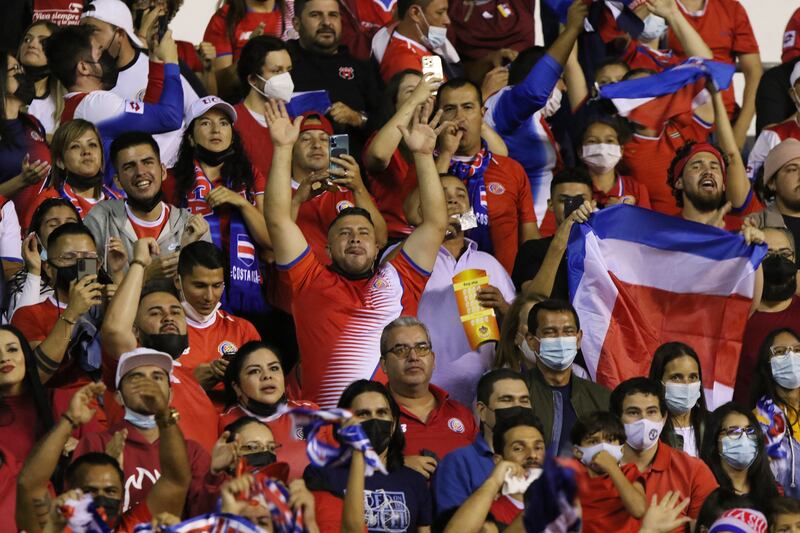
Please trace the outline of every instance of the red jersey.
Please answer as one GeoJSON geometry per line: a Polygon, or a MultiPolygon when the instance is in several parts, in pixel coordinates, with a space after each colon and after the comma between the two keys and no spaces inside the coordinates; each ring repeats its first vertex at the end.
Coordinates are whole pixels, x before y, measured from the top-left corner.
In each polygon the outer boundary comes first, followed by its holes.
{"type": "MultiPolygon", "coordinates": [[[[331,264],[331,260],[327,252],[327,233],[330,225],[342,209],[355,206],[355,196],[351,190],[343,188],[338,188],[334,190],[328,190],[301,204],[296,221],[312,250],[323,265],[331,264]]],[[[292,186],[295,190],[300,185],[293,182],[292,186]]]]}
{"type": "Polygon", "coordinates": [[[510,525],[524,509],[524,503],[516,500],[507,495],[500,495],[497,499],[493,501],[490,508],[490,512],[495,521],[506,526],[510,525]]]}
{"type": "Polygon", "coordinates": [[[215,46],[217,57],[233,54],[234,64],[238,61],[241,50],[249,40],[252,33],[260,24],[264,24],[263,34],[280,38],[283,31],[283,17],[281,11],[277,8],[268,13],[259,13],[248,10],[244,17],[236,25],[233,32],[233,40],[229,34],[226,22],[226,16],[229,9],[229,5],[223,5],[211,18],[204,33],[203,40],[209,42],[215,46]]]}
{"type": "MultiPolygon", "coordinates": [[[[643,185],[629,176],[621,176],[617,175],[617,180],[613,187],[607,192],[603,192],[593,185],[593,199],[597,202],[598,206],[606,206],[610,198],[620,198],[626,196],[633,196],[636,200],[636,206],[650,209],[651,207],[649,194],[647,188],[643,185]]],[[[548,210],[548,214],[552,213],[548,210]]]]}
{"type": "Polygon", "coordinates": [[[22,461],[16,458],[12,452],[0,445],[0,523],[5,524],[9,531],[16,531],[15,515],[16,493],[16,483],[18,475],[22,465],[22,461]]]}
{"type": "MultiPolygon", "coordinates": [[[[261,417],[237,405],[229,409],[220,416],[218,431],[221,435],[227,425],[244,416],[250,416],[259,420],[268,426],[272,432],[275,440],[280,446],[276,451],[277,462],[286,462],[290,468],[288,482],[297,479],[302,479],[303,472],[310,462],[306,451],[307,443],[301,427],[295,433],[293,422],[289,414],[261,417]]],[[[300,407],[315,409],[319,408],[317,404],[307,401],[296,401],[290,400],[286,402],[288,408],[300,407]]]]}
{"type": "Polygon", "coordinates": [[[162,202],[162,208],[160,217],[154,221],[145,221],[135,216],[126,203],[125,206],[126,213],[136,235],[140,239],[149,237],[157,240],[169,220],[170,210],[170,206],[162,202]]]}
{"type": "MultiPolygon", "coordinates": [[[[679,0],[677,4],[687,20],[699,34],[712,51],[714,60],[730,64],[735,64],[736,56],[741,55],[759,53],[759,48],[746,11],[738,0],[705,0],[705,7],[698,12],[689,13],[679,0]]],[[[667,45],[678,54],[686,55],[674,31],[668,30],[667,45]]],[[[729,88],[722,93],[729,115],[734,110],[735,101],[732,83],[729,88]]]]}
{"type": "Polygon", "coordinates": [[[369,279],[350,280],[323,266],[309,247],[289,264],[277,266],[287,274],[292,288],[292,315],[305,318],[297,322],[297,336],[301,360],[303,398],[314,401],[324,408],[335,406],[343,390],[353,381],[360,378],[386,380],[379,368],[379,340],[384,326],[401,315],[415,316],[418,303],[430,273],[420,268],[403,252],[378,268],[369,279]]]}
{"type": "MultiPolygon", "coordinates": [[[[24,120],[14,121],[8,121],[7,125],[18,121],[19,127],[18,133],[23,137],[16,140],[21,143],[20,149],[27,153],[30,162],[41,161],[51,162],[51,155],[46,139],[45,129],[35,117],[29,114],[24,114],[24,120]]],[[[41,189],[41,183],[35,183],[23,188],[14,195],[10,197],[14,204],[23,234],[26,235],[33,214],[32,205],[41,189]]],[[[20,167],[15,166],[13,170],[7,169],[14,173],[4,179],[10,179],[20,167]]],[[[17,131],[9,131],[9,135],[18,135],[17,131]]]]}
{"type": "Polygon", "coordinates": [[[198,366],[234,353],[246,342],[262,340],[260,336],[253,325],[247,320],[218,309],[208,321],[200,323],[186,316],[190,352],[180,357],[181,364],[185,370],[192,371],[198,366]]]}
{"type": "Polygon", "coordinates": [[[407,69],[422,71],[422,57],[435,55],[423,45],[396,32],[394,32],[391,37],[380,63],[380,74],[384,82],[387,82],[397,73],[407,69]]]}
{"type": "Polygon", "coordinates": [[[259,121],[254,115],[244,104],[243,101],[234,106],[237,114],[237,119],[234,126],[240,135],[246,153],[254,168],[258,170],[262,176],[269,176],[271,166],[273,151],[273,147],[271,137],[267,126],[263,117],[261,117],[264,122],[259,121]]]}
{"type": "Polygon", "coordinates": [[[690,118],[681,116],[682,122],[670,122],[658,137],[649,137],[637,134],[624,146],[623,161],[630,171],[631,178],[644,185],[648,191],[652,209],[662,213],[676,215],[680,212],[671,188],[667,182],[668,169],[678,149],[689,141],[705,142],[712,129],[711,125],[703,122],[694,115],[690,118]]]}
{"type": "Polygon", "coordinates": [[[339,0],[342,30],[340,44],[346,46],[352,56],[361,61],[368,61],[370,57],[372,40],[376,32],[384,26],[392,22],[396,1],[392,0],[339,0]]]}
{"type": "MultiPolygon", "coordinates": [[[[84,219],[88,214],[91,209],[101,201],[108,199],[115,199],[119,197],[110,193],[110,189],[103,187],[100,198],[97,200],[85,198],[71,192],[71,188],[68,184],[64,184],[63,188],[65,194],[62,196],[59,191],[52,187],[48,187],[42,190],[31,202],[27,212],[31,216],[44,201],[51,198],[64,198],[70,201],[76,208],[81,218],[84,219]]],[[[31,222],[29,217],[28,222],[31,222]]]]}
{"type": "MultiPolygon", "coordinates": [[[[193,440],[210,453],[218,437],[215,424],[201,423],[200,421],[216,420],[218,412],[205,392],[196,381],[192,373],[181,366],[180,361],[175,361],[171,381],[171,389],[172,393],[171,406],[178,410],[181,416],[178,423],[186,440],[193,440]]],[[[118,360],[109,356],[103,349],[102,360],[102,377],[107,389],[104,395],[104,404],[109,424],[115,424],[122,421],[124,417],[124,410],[114,398],[116,372],[118,360]]]]}
{"type": "MultiPolygon", "coordinates": [[[[149,443],[135,426],[125,420],[117,423],[105,431],[86,435],[80,440],[72,456],[73,461],[81,456],[91,452],[103,452],[115,433],[123,429],[129,431],[123,450],[123,468],[124,478],[123,513],[141,504],[146,505],[147,496],[161,475],[158,440],[149,443]]],[[[204,481],[210,468],[210,455],[193,440],[186,440],[187,450],[192,473],[192,481],[187,500],[190,504],[190,510],[195,495],[201,495],[204,491],[204,481]]],[[[197,508],[197,512],[207,512],[197,508]]],[[[192,516],[197,513],[188,512],[192,516]]]]}
{"type": "Polygon", "coordinates": [[[793,14],[788,22],[784,32],[783,38],[781,62],[783,63],[787,63],[800,55],[800,39],[798,39],[800,31],[800,7],[793,14]]]}
{"type": "Polygon", "coordinates": [[[79,24],[81,14],[83,11],[83,2],[74,0],[34,0],[33,5],[34,9],[32,21],[44,20],[49,21],[60,26],[75,25],[79,24]]]}
{"type": "MultiPolygon", "coordinates": [[[[204,69],[202,62],[193,43],[186,41],[182,41],[175,41],[178,51],[179,60],[184,62],[194,73],[202,73],[204,69]]],[[[154,102],[158,102],[157,98],[154,102]]]]}
{"type": "MultiPolygon", "coordinates": [[[[628,512],[623,503],[619,492],[608,475],[591,477],[586,466],[575,460],[568,460],[567,465],[575,472],[578,489],[578,494],[583,510],[583,531],[590,533],[624,532],[635,533],[640,530],[640,521],[636,519],[628,512]]],[[[627,464],[620,467],[627,480],[632,484],[637,481],[644,487],[642,475],[634,464],[627,464]]]]}
{"type": "Polygon", "coordinates": [[[441,459],[452,450],[469,445],[474,441],[479,429],[472,412],[464,405],[454,400],[449,399],[446,391],[432,384],[428,387],[436,399],[436,405],[425,420],[421,420],[401,405],[400,423],[406,440],[405,455],[421,455],[423,450],[428,450],[434,452],[441,459]]]}
{"type": "MultiPolygon", "coordinates": [[[[376,205],[383,216],[387,225],[389,238],[400,239],[411,233],[412,229],[407,222],[403,209],[403,201],[417,186],[415,167],[407,162],[400,150],[396,148],[386,169],[382,171],[369,173],[366,176],[369,188],[375,199],[376,205]]],[[[365,153],[374,138],[374,134],[367,142],[364,151],[365,153]]]]}
{"type": "Polygon", "coordinates": [[[504,48],[509,48],[519,52],[534,45],[534,32],[533,3],[522,0],[508,0],[499,2],[468,3],[464,2],[450,2],[448,12],[451,23],[451,31],[455,33],[454,45],[463,59],[470,60],[481,59],[491,52],[504,48]]]}

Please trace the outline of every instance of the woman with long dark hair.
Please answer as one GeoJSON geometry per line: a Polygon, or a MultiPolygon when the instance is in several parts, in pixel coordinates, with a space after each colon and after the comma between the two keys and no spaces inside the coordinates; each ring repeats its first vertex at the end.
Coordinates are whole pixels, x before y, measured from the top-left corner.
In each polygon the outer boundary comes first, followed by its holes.
{"type": "Polygon", "coordinates": [[[699,455],[699,449],[703,439],[706,419],[708,414],[702,388],[702,374],[699,357],[691,347],[681,342],[668,342],[656,349],[651,364],[649,378],[661,382],[665,388],[665,397],[669,413],[667,420],[661,434],[662,441],[695,457],[699,455]]]}
{"type": "Polygon", "coordinates": [[[40,122],[33,116],[22,111],[23,107],[31,103],[35,94],[35,88],[31,79],[25,74],[24,69],[13,55],[0,52],[0,70],[5,76],[0,83],[0,196],[13,200],[24,229],[26,225],[26,209],[39,190],[39,182],[49,174],[51,157],[46,141],[46,133],[40,122]]]}
{"type": "Polygon", "coordinates": [[[770,500],[778,496],[777,485],[770,468],[765,448],[765,439],[761,427],[754,414],[741,408],[732,401],[721,406],[710,414],[706,426],[700,457],[710,468],[721,488],[728,489],[739,495],[749,495],[763,509],[768,508],[770,500]]]}
{"type": "Polygon", "coordinates": [[[244,150],[240,136],[233,126],[237,116],[233,107],[217,97],[205,97],[192,104],[186,116],[187,126],[176,163],[164,185],[165,196],[169,203],[189,209],[191,213],[204,216],[209,225],[213,243],[223,251],[227,260],[225,293],[222,302],[223,310],[247,317],[266,311],[261,289],[258,256],[270,247],[263,211],[263,195],[266,181],[263,175],[253,168],[244,150]]]}
{"type": "MultiPolygon", "coordinates": [[[[431,496],[425,477],[403,464],[404,437],[400,422],[400,409],[385,386],[377,382],[363,379],[352,382],[342,393],[337,407],[349,410],[354,416],[353,421],[360,424],[387,472],[374,471],[370,477],[364,478],[363,470],[364,466],[363,457],[360,452],[354,452],[351,465],[320,467],[311,465],[305,470],[304,478],[309,489],[315,492],[320,526],[326,529],[320,516],[324,503],[335,508],[342,504],[344,496],[353,492],[348,485],[348,478],[364,480],[357,493],[365,505],[362,527],[366,521],[368,531],[428,531],[432,520],[432,507],[431,496]],[[362,469],[351,474],[350,468],[362,469]]],[[[336,531],[343,530],[341,521],[342,513],[338,512],[330,525],[336,531]]]]}
{"type": "Polygon", "coordinates": [[[55,24],[46,20],[39,20],[34,22],[26,29],[25,34],[19,48],[18,56],[19,62],[23,65],[25,73],[35,86],[35,96],[28,108],[28,113],[37,118],[44,128],[49,138],[55,131],[60,121],[60,117],[64,107],[64,94],[67,92],[55,76],[51,76],[44,49],[44,43],[59,27],[55,24]]]}
{"type": "Polygon", "coordinates": [[[281,445],[277,453],[278,461],[288,463],[290,467],[289,480],[300,478],[309,461],[306,451],[306,441],[295,433],[291,416],[277,412],[281,408],[303,407],[309,409],[319,409],[313,402],[288,400],[286,396],[284,376],[282,365],[275,349],[260,341],[251,341],[241,346],[237,352],[230,358],[223,380],[225,388],[225,409],[219,419],[220,434],[226,426],[243,417],[250,417],[267,425],[273,433],[277,442],[281,445]]]}
{"type": "Polygon", "coordinates": [[[31,214],[47,199],[61,197],[71,202],[83,219],[96,204],[102,200],[120,198],[118,194],[103,184],[105,163],[101,136],[96,126],[91,122],[81,119],[74,119],[58,127],[54,135],[51,147],[51,156],[54,163],[47,185],[30,205],[31,214]]]}
{"type": "Polygon", "coordinates": [[[800,334],[789,328],[781,328],[770,333],[762,344],[758,355],[753,393],[755,401],[755,414],[766,437],[766,453],[769,459],[772,472],[778,482],[783,487],[785,496],[800,498],[800,393],[800,334]]]}

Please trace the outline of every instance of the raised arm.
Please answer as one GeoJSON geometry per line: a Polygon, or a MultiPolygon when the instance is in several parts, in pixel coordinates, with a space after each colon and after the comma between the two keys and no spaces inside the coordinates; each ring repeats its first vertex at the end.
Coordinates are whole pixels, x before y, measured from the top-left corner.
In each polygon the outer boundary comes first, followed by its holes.
{"type": "Polygon", "coordinates": [[[707,59],[713,59],[713,54],[711,50],[693,26],[687,21],[674,0],[647,0],[647,6],[651,13],[664,18],[688,57],[701,57],[707,59]]]}
{"type": "Polygon", "coordinates": [[[155,240],[151,238],[139,239],[134,245],[133,259],[122,282],[108,305],[101,329],[101,341],[105,352],[116,360],[122,354],[136,348],[137,340],[133,332],[133,328],[145,275],[145,270],[152,260],[152,255],[158,254],[158,246],[155,240]]]}
{"type": "Polygon", "coordinates": [[[354,450],[352,456],[348,476],[347,487],[342,512],[341,529],[342,533],[363,533],[364,529],[364,499],[363,495],[365,482],[365,461],[363,453],[359,450],[354,450]]]}
{"type": "Polygon", "coordinates": [[[448,219],[444,194],[433,157],[433,152],[438,134],[444,125],[435,130],[442,112],[440,110],[428,125],[426,117],[430,115],[431,105],[427,102],[413,115],[410,127],[400,126],[404,141],[413,154],[419,185],[422,218],[422,222],[405,241],[402,249],[416,265],[427,271],[432,271],[438,252],[445,235],[448,219]]]}
{"type": "Polygon", "coordinates": [[[265,193],[264,213],[276,260],[279,265],[288,265],[296,259],[308,248],[308,244],[302,232],[292,217],[291,161],[294,144],[298,138],[302,117],[297,117],[292,123],[283,103],[270,100],[265,104],[265,115],[274,147],[272,163],[265,193]]]}
{"type": "Polygon", "coordinates": [[[721,94],[709,83],[708,88],[712,94],[717,138],[720,147],[730,160],[727,168],[726,191],[726,199],[731,203],[734,211],[745,208],[747,203],[751,199],[752,189],[746,170],[733,129],[730,123],[721,94]]]}
{"type": "Polygon", "coordinates": [[[743,148],[748,130],[756,110],[755,103],[757,90],[763,73],[763,69],[759,53],[752,53],[750,54],[743,54],[738,56],[738,64],[744,76],[745,82],[741,109],[739,115],[733,128],[738,148],[743,148]]]}
{"type": "Polygon", "coordinates": [[[71,399],[68,408],[55,425],[34,447],[26,459],[17,479],[16,520],[18,529],[28,531],[39,531],[47,522],[52,503],[48,487],[49,481],[56,469],[64,448],[73,430],[90,421],[96,412],[92,402],[106,389],[102,383],[90,383],[78,390],[71,399]]]}
{"type": "Polygon", "coordinates": [[[415,109],[432,97],[432,93],[436,84],[442,80],[432,78],[427,74],[420,82],[405,102],[398,107],[395,113],[384,126],[379,129],[365,153],[363,161],[366,169],[373,172],[385,170],[388,166],[394,153],[402,140],[402,135],[398,127],[409,124],[415,109]]]}

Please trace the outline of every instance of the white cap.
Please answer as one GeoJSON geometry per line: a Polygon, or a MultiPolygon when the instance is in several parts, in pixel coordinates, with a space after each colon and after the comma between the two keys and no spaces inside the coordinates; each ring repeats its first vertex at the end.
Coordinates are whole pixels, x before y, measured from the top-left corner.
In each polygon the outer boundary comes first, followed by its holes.
{"type": "Polygon", "coordinates": [[[140,347],[121,355],[118,363],[115,380],[115,387],[118,388],[122,379],[129,371],[142,366],[156,366],[162,368],[171,376],[173,368],[173,358],[168,354],[147,348],[140,347]]]}
{"type": "Polygon", "coordinates": [[[143,48],[142,42],[136,35],[133,26],[133,21],[131,12],[127,5],[120,0],[91,0],[81,15],[81,19],[88,18],[93,18],[124,30],[136,47],[143,48]]]}
{"type": "Polygon", "coordinates": [[[789,78],[790,84],[790,88],[794,86],[795,82],[799,79],[800,79],[800,62],[796,62],[794,66],[789,78]]]}
{"type": "Polygon", "coordinates": [[[235,122],[237,118],[237,113],[231,105],[220,98],[216,96],[207,96],[198,99],[191,104],[186,112],[185,121],[187,125],[204,114],[212,108],[216,108],[224,112],[229,117],[232,122],[235,122]]]}

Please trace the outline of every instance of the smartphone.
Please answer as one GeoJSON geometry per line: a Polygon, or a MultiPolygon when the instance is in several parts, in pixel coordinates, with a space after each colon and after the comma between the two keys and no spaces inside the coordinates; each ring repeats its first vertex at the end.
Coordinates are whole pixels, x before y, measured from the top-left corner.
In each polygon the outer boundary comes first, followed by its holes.
{"type": "MultiPolygon", "coordinates": [[[[422,57],[422,70],[423,76],[430,73],[432,78],[437,78],[444,81],[444,76],[441,57],[437,55],[431,55],[422,57]]],[[[434,95],[437,93],[434,90],[434,95]]]]}
{"type": "Polygon", "coordinates": [[[438,455],[434,452],[428,449],[422,449],[420,455],[427,457],[433,458],[437,463],[440,461],[438,455]]]}
{"type": "Polygon", "coordinates": [[[97,258],[81,258],[77,260],[77,278],[78,280],[82,279],[87,276],[93,275],[96,276],[98,272],[98,262],[97,258]]]}
{"type": "Polygon", "coordinates": [[[332,160],[333,157],[340,157],[343,155],[349,155],[349,136],[345,133],[340,135],[334,135],[329,137],[329,169],[340,168],[338,164],[337,166],[332,160]]]}
{"type": "Polygon", "coordinates": [[[568,196],[564,197],[563,201],[564,205],[564,219],[566,219],[571,213],[577,209],[582,205],[584,201],[583,196],[577,195],[579,196],[568,196]]]}
{"type": "Polygon", "coordinates": [[[158,42],[160,43],[164,36],[168,28],[168,21],[166,16],[161,16],[158,20],[158,31],[157,29],[158,42]]]}

